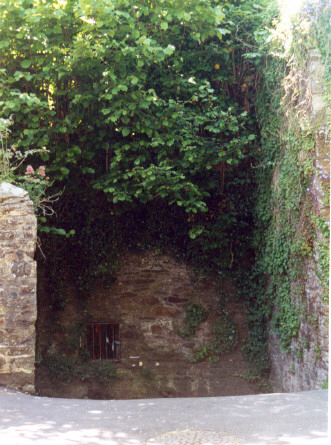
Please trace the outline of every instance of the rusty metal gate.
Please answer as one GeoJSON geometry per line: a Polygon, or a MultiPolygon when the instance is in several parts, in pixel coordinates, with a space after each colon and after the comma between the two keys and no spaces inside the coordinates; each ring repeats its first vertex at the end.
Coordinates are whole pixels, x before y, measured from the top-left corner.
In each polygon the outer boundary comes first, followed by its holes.
{"type": "Polygon", "coordinates": [[[91,359],[95,360],[102,359],[116,360],[120,360],[120,345],[119,326],[118,324],[100,323],[92,323],[87,325],[86,338],[86,349],[89,351],[91,359]]]}

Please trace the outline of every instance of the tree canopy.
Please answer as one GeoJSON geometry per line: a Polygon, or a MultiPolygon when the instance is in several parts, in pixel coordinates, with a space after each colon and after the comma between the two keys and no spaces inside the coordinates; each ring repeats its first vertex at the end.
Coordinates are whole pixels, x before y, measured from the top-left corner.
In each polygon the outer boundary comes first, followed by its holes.
{"type": "Polygon", "coordinates": [[[268,1],[182,0],[8,0],[0,3],[0,116],[7,118],[12,115],[10,142],[19,150],[43,149],[41,157],[57,187],[66,184],[71,201],[84,194],[92,199],[100,190],[108,200],[102,206],[107,215],[115,214],[158,206],[171,214],[200,245],[200,249],[218,249],[225,245],[230,259],[232,254],[232,243],[246,242],[249,219],[249,176],[246,168],[255,150],[255,122],[252,110],[251,97],[255,90],[256,69],[243,54],[252,51],[252,37],[263,31],[264,9],[268,1]]]}

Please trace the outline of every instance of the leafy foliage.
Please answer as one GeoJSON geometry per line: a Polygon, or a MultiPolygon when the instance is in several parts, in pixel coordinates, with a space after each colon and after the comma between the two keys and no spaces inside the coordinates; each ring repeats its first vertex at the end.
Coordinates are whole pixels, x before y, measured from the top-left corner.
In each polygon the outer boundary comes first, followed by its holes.
{"type": "Polygon", "coordinates": [[[46,190],[51,187],[50,178],[46,176],[45,166],[40,166],[35,171],[31,165],[27,166],[24,174],[20,174],[18,171],[24,162],[31,156],[41,151],[34,149],[22,152],[16,149],[14,145],[9,146],[8,141],[10,134],[9,128],[12,123],[11,116],[7,119],[0,118],[0,182],[4,181],[18,185],[27,191],[34,205],[35,213],[41,217],[40,220],[46,220],[44,215],[49,215],[53,213],[51,205],[58,196],[46,196],[46,190]]]}
{"type": "Polygon", "coordinates": [[[193,303],[193,301],[190,301],[186,308],[182,325],[182,327],[178,329],[178,333],[181,337],[186,338],[192,337],[195,333],[198,326],[206,320],[206,313],[204,307],[199,303],[193,303]]]}
{"type": "Polygon", "coordinates": [[[207,360],[209,362],[218,362],[220,359],[220,355],[226,354],[235,349],[238,344],[238,334],[236,326],[230,319],[228,313],[223,309],[213,328],[213,338],[211,342],[207,344],[201,344],[196,347],[195,350],[194,362],[198,362],[207,360]]]}
{"type": "Polygon", "coordinates": [[[40,220],[39,226],[50,272],[48,287],[53,308],[62,308],[66,301],[64,281],[71,274],[81,297],[87,297],[95,279],[105,275],[110,282],[121,253],[126,249],[156,248],[169,250],[202,268],[238,267],[250,245],[252,225],[251,212],[254,186],[250,172],[250,163],[255,144],[256,130],[251,100],[255,90],[256,77],[254,64],[241,56],[251,45],[254,33],[263,29],[264,18],[262,12],[266,1],[162,0],[158,1],[98,0],[91,2],[81,0],[10,0],[0,5],[0,116],[13,118],[9,142],[23,152],[40,149],[41,161],[35,153],[29,158],[30,164],[43,163],[54,182],[54,194],[66,187],[52,217],[40,220]],[[64,241],[53,237],[54,233],[72,235],[64,241]]]}
{"type": "MultiPolygon", "coordinates": [[[[251,359],[258,359],[261,370],[267,367],[266,339],[268,334],[267,324],[275,304],[279,308],[274,328],[280,334],[282,346],[287,350],[300,325],[295,300],[300,301],[300,291],[296,292],[290,283],[300,278],[300,264],[312,251],[311,218],[299,212],[298,208],[308,209],[310,201],[306,192],[313,169],[311,159],[312,133],[303,120],[295,124],[296,91],[288,82],[289,60],[280,39],[269,26],[278,13],[274,3],[266,0],[136,0],[9,0],[0,4],[0,117],[14,120],[6,134],[9,146],[14,145],[32,165],[45,165],[54,182],[53,189],[55,194],[65,186],[61,201],[55,204],[56,213],[39,221],[46,252],[56,252],[46,257],[50,271],[48,286],[52,307],[59,310],[66,302],[64,282],[70,274],[81,297],[87,297],[95,279],[101,277],[112,280],[121,255],[126,249],[167,249],[200,267],[218,270],[231,269],[239,278],[250,309],[251,339],[246,351],[251,359]],[[75,235],[62,241],[54,239],[52,233],[75,235]],[[257,84],[262,72],[258,98],[254,105],[257,84]],[[256,130],[255,105],[261,132],[256,130]],[[41,227],[46,224],[64,227],[59,229],[41,227]]],[[[307,45],[295,48],[301,59],[292,61],[292,68],[306,57],[307,45]]],[[[305,21],[297,25],[297,40],[306,38],[305,21]]],[[[324,53],[323,33],[318,31],[317,40],[324,53]]],[[[320,271],[324,277],[327,268],[326,258],[320,271]]],[[[18,174],[23,175],[26,165],[22,165],[18,174]]]]}
{"type": "MultiPolygon", "coordinates": [[[[323,20],[314,23],[315,17],[309,10],[304,10],[300,16],[296,17],[288,29],[284,30],[281,23],[275,22],[276,27],[272,34],[265,41],[266,52],[262,72],[262,78],[256,103],[260,128],[259,150],[254,168],[259,187],[254,210],[256,226],[253,243],[256,259],[247,288],[250,304],[249,322],[252,328],[246,350],[249,356],[258,361],[261,368],[266,361],[266,347],[262,345],[268,335],[268,323],[272,317],[272,328],[274,333],[278,334],[282,349],[287,352],[291,352],[292,340],[298,336],[301,321],[303,316],[304,287],[306,260],[312,257],[316,244],[316,222],[321,219],[314,214],[314,195],[311,191],[312,175],[321,175],[313,165],[314,153],[314,124],[310,116],[309,89],[307,85],[307,67],[308,53],[312,47],[316,47],[316,28],[320,28],[323,20]],[[291,40],[284,37],[289,31],[293,33],[291,40]]],[[[320,265],[316,267],[317,275],[324,277],[322,287],[327,286],[326,273],[328,263],[325,246],[328,244],[320,232],[323,248],[319,247],[320,265]]],[[[319,29],[319,35],[324,33],[319,29]]],[[[319,14],[323,8],[319,7],[319,14]]]]}
{"type": "Polygon", "coordinates": [[[243,163],[255,139],[246,93],[252,89],[253,73],[251,65],[242,61],[239,37],[247,42],[250,30],[260,19],[253,15],[255,2],[250,2],[245,13],[236,4],[198,0],[176,1],[140,1],[133,3],[127,0],[90,2],[71,0],[65,2],[21,0],[8,2],[0,7],[1,96],[0,103],[2,116],[13,115],[15,122],[11,130],[11,139],[23,150],[47,147],[42,157],[53,177],[77,189],[82,186],[102,190],[117,214],[151,202],[164,202],[184,209],[183,219],[189,219],[188,231],[192,240],[200,236],[202,246],[218,248],[220,244],[228,244],[235,223],[246,224],[237,214],[248,212],[244,203],[231,196],[233,190],[242,194],[250,182],[243,163]],[[245,27],[241,29],[244,14],[246,18],[245,27]],[[215,208],[216,200],[223,203],[215,208]]]}
{"type": "Polygon", "coordinates": [[[110,361],[89,361],[75,360],[67,356],[67,355],[56,352],[51,353],[49,352],[41,362],[40,366],[46,370],[47,370],[52,379],[63,384],[69,383],[76,379],[82,382],[87,380],[100,382],[104,384],[111,384],[116,376],[116,366],[110,361]]]}

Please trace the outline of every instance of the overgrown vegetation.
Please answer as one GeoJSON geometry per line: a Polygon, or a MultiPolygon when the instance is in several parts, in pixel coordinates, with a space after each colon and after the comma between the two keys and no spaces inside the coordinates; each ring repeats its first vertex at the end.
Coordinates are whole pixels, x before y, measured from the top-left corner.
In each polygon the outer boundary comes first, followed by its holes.
{"type": "MultiPolygon", "coordinates": [[[[249,167],[256,134],[251,98],[255,90],[255,66],[241,56],[264,20],[259,13],[266,1],[233,2],[192,0],[188,1],[139,1],[134,4],[128,0],[87,2],[74,0],[64,2],[20,0],[0,4],[0,49],[1,117],[13,116],[8,142],[24,152],[37,148],[50,177],[55,179],[52,190],[57,193],[65,188],[52,216],[40,218],[39,228],[46,260],[43,266],[49,271],[45,289],[53,310],[61,310],[68,300],[65,282],[69,279],[74,282],[83,307],[96,279],[112,282],[121,254],[126,250],[161,249],[182,257],[202,270],[238,267],[249,248],[251,235],[252,180],[249,167]],[[54,238],[54,233],[74,236],[54,238]]],[[[36,154],[27,159],[34,165],[37,161],[36,154]]]]}
{"type": "Polygon", "coordinates": [[[248,368],[243,371],[243,372],[239,373],[235,373],[235,377],[240,377],[248,381],[248,382],[255,383],[258,385],[262,392],[268,393],[272,391],[271,390],[267,380],[261,376],[261,373],[255,368],[248,368]]]}
{"type": "Polygon", "coordinates": [[[201,303],[193,303],[193,301],[190,301],[185,310],[184,317],[181,326],[177,326],[177,331],[180,336],[184,338],[188,338],[192,337],[195,333],[198,326],[206,320],[206,313],[204,308],[201,303]]]}
{"type": "MultiPolygon", "coordinates": [[[[85,227],[94,225],[94,201],[98,202],[98,212],[107,226],[121,238],[117,228],[127,220],[136,221],[144,209],[144,237],[152,228],[154,236],[153,244],[163,242],[166,247],[179,226],[177,250],[188,257],[213,266],[231,266],[239,262],[249,242],[250,222],[250,188],[249,159],[256,135],[250,100],[255,87],[255,76],[252,64],[240,57],[262,20],[258,13],[265,1],[233,2],[192,0],[188,1],[139,1],[134,4],[128,0],[87,2],[74,0],[64,2],[21,0],[1,5],[1,91],[0,103],[2,116],[14,116],[10,137],[21,150],[48,148],[41,155],[57,190],[65,183],[66,189],[56,210],[57,218],[47,220],[47,226],[57,225],[68,231],[75,230],[76,236],[70,240],[69,251],[80,251],[77,257],[86,259],[86,274],[80,281],[87,284],[97,272],[100,265],[97,243],[103,244],[104,257],[112,256],[109,234],[98,233],[86,242],[85,227]],[[163,221],[161,215],[171,214],[169,221],[163,221]]],[[[136,245],[149,245],[149,239],[142,239],[136,245]]]]}
{"type": "MultiPolygon", "coordinates": [[[[63,308],[68,298],[65,283],[69,280],[74,283],[83,308],[96,279],[108,286],[112,283],[123,252],[156,249],[182,257],[201,272],[212,271],[231,274],[247,303],[250,337],[244,350],[260,371],[268,369],[267,341],[269,320],[274,312],[272,329],[279,335],[282,348],[288,352],[299,330],[305,263],[317,247],[316,272],[326,289],[328,272],[328,225],[314,211],[314,197],[311,192],[311,177],[318,174],[327,204],[327,178],[313,165],[314,127],[309,117],[309,97],[306,81],[306,61],[311,47],[317,46],[325,59],[328,53],[325,44],[327,33],[323,2],[316,16],[308,8],[293,26],[294,35],[290,45],[280,24],[274,2],[266,0],[138,0],[134,3],[129,0],[10,0],[0,3],[0,103],[1,131],[1,178],[21,185],[42,201],[46,184],[56,198],[62,192],[61,200],[52,203],[52,210],[39,215],[39,225],[48,276],[44,290],[55,313],[63,308]],[[24,175],[29,164],[40,168],[35,175],[24,175]],[[52,180],[46,183],[41,165],[52,180]]],[[[225,323],[227,331],[215,327],[215,343],[203,346],[197,353],[200,357],[211,359],[229,347],[220,337],[236,342],[233,327],[225,323]]],[[[191,336],[205,315],[200,306],[192,304],[188,307],[183,336],[191,336]]]]}
{"type": "Polygon", "coordinates": [[[45,215],[49,216],[53,213],[52,204],[57,199],[59,194],[52,196],[47,196],[45,191],[53,185],[49,178],[46,174],[45,167],[42,165],[35,169],[30,165],[25,165],[28,159],[32,156],[42,152],[41,150],[33,149],[21,151],[13,145],[9,146],[9,142],[11,132],[10,128],[13,123],[12,115],[8,119],[0,118],[0,182],[4,181],[9,183],[13,183],[21,187],[27,191],[34,204],[35,212],[40,218],[45,220],[45,215]]]}
{"type": "Polygon", "coordinates": [[[109,385],[113,382],[116,377],[116,366],[110,361],[94,361],[74,360],[64,353],[55,352],[49,353],[41,360],[40,366],[48,371],[53,380],[64,384],[72,382],[74,380],[79,380],[84,383],[87,380],[91,382],[98,382],[109,385]]]}
{"type": "Polygon", "coordinates": [[[235,324],[231,321],[227,312],[224,309],[213,326],[213,338],[211,342],[207,344],[200,344],[195,348],[193,361],[196,362],[204,361],[213,362],[217,362],[220,360],[220,356],[232,351],[238,344],[238,332],[235,324]]]}
{"type": "Polygon", "coordinates": [[[251,359],[255,359],[261,369],[268,366],[266,346],[266,340],[268,335],[267,324],[273,314],[272,331],[279,335],[282,350],[290,352],[292,340],[297,337],[302,319],[305,315],[304,297],[307,259],[312,257],[316,263],[316,272],[324,289],[328,289],[328,251],[329,228],[328,223],[318,215],[317,200],[324,197],[313,187],[312,180],[317,177],[321,182],[329,180],[320,167],[314,164],[315,129],[319,122],[314,122],[311,117],[311,104],[310,87],[308,83],[307,62],[322,35],[326,35],[324,15],[326,4],[321,3],[314,14],[309,8],[305,9],[287,29],[282,28],[282,21],[275,25],[273,36],[266,45],[262,77],[256,104],[260,129],[260,139],[256,163],[253,167],[258,186],[254,211],[256,228],[254,235],[254,248],[256,259],[246,291],[249,297],[250,307],[249,319],[251,330],[246,350],[251,359]],[[288,32],[293,32],[291,40],[288,32]],[[317,246],[318,256],[314,253],[317,246]]]}

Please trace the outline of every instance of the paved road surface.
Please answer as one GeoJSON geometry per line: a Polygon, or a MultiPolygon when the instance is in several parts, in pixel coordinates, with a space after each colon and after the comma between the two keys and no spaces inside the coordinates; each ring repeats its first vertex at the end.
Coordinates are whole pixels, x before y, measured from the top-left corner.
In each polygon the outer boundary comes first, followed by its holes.
{"type": "Polygon", "coordinates": [[[311,391],[287,394],[272,394],[226,397],[130,400],[107,401],[45,398],[26,395],[0,387],[0,445],[156,445],[297,445],[323,445],[327,443],[327,390],[311,391]]]}

